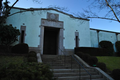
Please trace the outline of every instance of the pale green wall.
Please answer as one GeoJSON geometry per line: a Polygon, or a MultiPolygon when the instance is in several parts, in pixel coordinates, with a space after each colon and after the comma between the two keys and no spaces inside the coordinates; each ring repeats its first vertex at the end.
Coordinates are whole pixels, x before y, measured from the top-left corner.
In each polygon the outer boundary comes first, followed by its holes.
{"type": "MultiPolygon", "coordinates": [[[[116,33],[109,32],[101,31],[99,33],[99,42],[104,41],[108,41],[112,42],[114,49],[116,52],[115,43],[117,41],[117,37],[118,39],[120,42],[120,37],[119,39],[120,35],[119,33],[118,36],[116,36],[116,33]]],[[[91,40],[91,47],[98,47],[98,40],[97,31],[95,30],[90,30],[91,40]]]]}
{"type": "MultiPolygon", "coordinates": [[[[63,34],[65,39],[63,40],[64,42],[63,44],[66,49],[73,49],[75,46],[75,31],[78,30],[79,32],[79,36],[80,40],[79,44],[80,46],[89,47],[91,46],[90,37],[89,22],[90,21],[83,20],[72,18],[69,16],[65,14],[52,10],[41,10],[37,11],[29,11],[21,13],[18,13],[13,15],[9,17],[8,16],[7,23],[8,24],[12,24],[12,25],[17,27],[19,30],[20,28],[23,24],[24,23],[26,27],[26,31],[25,42],[26,43],[31,47],[38,47],[38,46],[40,43],[40,36],[39,38],[40,32],[40,27],[39,27],[41,24],[41,18],[42,18],[46,19],[47,17],[47,12],[58,14],[59,14],[59,21],[63,21],[64,23],[64,29],[63,34]]],[[[13,13],[21,10],[16,9],[13,9],[12,11],[11,9],[11,13],[13,13]]]]}

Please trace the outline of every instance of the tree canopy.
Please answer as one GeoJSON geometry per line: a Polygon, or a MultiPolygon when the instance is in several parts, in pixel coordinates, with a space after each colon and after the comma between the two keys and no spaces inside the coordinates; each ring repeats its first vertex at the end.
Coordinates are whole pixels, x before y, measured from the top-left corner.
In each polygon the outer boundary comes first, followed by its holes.
{"type": "MultiPolygon", "coordinates": [[[[104,19],[109,20],[116,21],[120,23],[120,0],[93,0],[93,1],[89,6],[88,4],[88,8],[83,10],[85,11],[79,14],[77,14],[78,17],[87,18],[93,18],[104,19]],[[104,11],[105,14],[102,16],[101,17],[98,13],[101,11],[104,11]],[[95,9],[99,10],[98,11],[97,13],[95,9]]],[[[89,1],[91,0],[87,0],[89,1]]]]}

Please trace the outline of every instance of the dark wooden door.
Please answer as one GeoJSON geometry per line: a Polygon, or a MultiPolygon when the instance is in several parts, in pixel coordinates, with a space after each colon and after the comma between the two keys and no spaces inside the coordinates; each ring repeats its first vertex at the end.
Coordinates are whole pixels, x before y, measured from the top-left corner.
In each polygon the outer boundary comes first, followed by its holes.
{"type": "Polygon", "coordinates": [[[58,43],[58,30],[54,29],[50,28],[52,29],[47,28],[47,30],[45,27],[44,36],[44,49],[43,47],[44,51],[43,49],[43,54],[56,55],[57,53],[57,49],[58,45],[57,47],[58,43]]]}

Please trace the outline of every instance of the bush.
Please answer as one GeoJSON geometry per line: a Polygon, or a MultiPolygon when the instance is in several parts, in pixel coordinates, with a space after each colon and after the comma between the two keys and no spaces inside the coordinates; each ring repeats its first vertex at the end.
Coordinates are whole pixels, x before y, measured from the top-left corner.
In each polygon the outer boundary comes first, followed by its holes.
{"type": "Polygon", "coordinates": [[[118,55],[116,56],[120,56],[120,41],[117,41],[115,44],[115,46],[117,50],[116,54],[118,55]]]}
{"type": "Polygon", "coordinates": [[[114,69],[112,72],[112,76],[114,79],[115,80],[120,80],[120,69],[114,69]]]}
{"type": "Polygon", "coordinates": [[[76,53],[79,57],[83,58],[81,57],[85,54],[82,52],[78,52],[76,53]]]}
{"type": "Polygon", "coordinates": [[[12,46],[0,45],[0,53],[11,53],[11,51],[10,51],[12,47],[12,46]]]}
{"type": "Polygon", "coordinates": [[[99,62],[97,63],[97,67],[98,67],[102,70],[106,72],[107,71],[106,64],[101,62],[99,62]]]}
{"type": "Polygon", "coordinates": [[[89,64],[91,66],[96,66],[96,65],[98,61],[97,57],[93,56],[92,55],[89,59],[88,65],[89,64]]]}
{"type": "Polygon", "coordinates": [[[36,57],[36,53],[37,54],[35,51],[31,51],[28,53],[28,57],[36,57]]]}
{"type": "Polygon", "coordinates": [[[24,63],[20,65],[14,64],[10,64],[7,66],[5,66],[1,65],[0,70],[0,80],[54,80],[52,79],[53,77],[53,72],[51,72],[49,66],[46,65],[41,63],[24,63]]]}
{"type": "Polygon", "coordinates": [[[92,57],[88,54],[83,54],[82,59],[86,62],[88,63],[89,62],[89,58],[92,57]]]}
{"type": "Polygon", "coordinates": [[[101,41],[99,44],[100,47],[108,50],[110,56],[112,56],[114,51],[113,46],[113,44],[109,41],[101,41]]]}
{"type": "MultiPolygon", "coordinates": [[[[9,25],[1,25],[0,23],[0,43],[1,45],[5,45],[9,46],[16,41],[18,41],[18,37],[20,34],[19,28],[18,30],[17,28],[12,26],[11,24],[9,25]]],[[[0,18],[1,18],[1,17],[0,16],[0,18]]]]}
{"type": "Polygon", "coordinates": [[[19,43],[21,44],[18,44],[14,46],[13,45],[12,52],[13,53],[17,53],[20,54],[18,53],[23,54],[28,53],[29,49],[28,44],[23,43],[19,43]]]}
{"type": "Polygon", "coordinates": [[[37,58],[35,57],[29,57],[27,58],[28,62],[37,62],[37,58]]]}
{"type": "Polygon", "coordinates": [[[86,62],[88,63],[89,61],[90,55],[85,53],[79,52],[81,53],[77,53],[78,56],[86,62]]]}
{"type": "Polygon", "coordinates": [[[37,62],[37,58],[36,53],[35,51],[30,51],[28,54],[27,58],[28,62],[37,62]]]}
{"type": "Polygon", "coordinates": [[[109,56],[109,51],[106,49],[99,48],[89,47],[78,47],[74,48],[74,53],[78,55],[79,55],[80,52],[90,54],[88,55],[95,56],[109,56]]]}
{"type": "Polygon", "coordinates": [[[95,66],[96,65],[98,61],[97,57],[93,56],[90,56],[90,55],[86,53],[78,52],[77,55],[83,60],[91,66],[95,66]]]}
{"type": "Polygon", "coordinates": [[[119,56],[120,58],[120,52],[115,52],[116,56],[119,56]]]}
{"type": "Polygon", "coordinates": [[[117,50],[117,52],[120,52],[120,41],[117,41],[115,44],[115,46],[117,50]]]}

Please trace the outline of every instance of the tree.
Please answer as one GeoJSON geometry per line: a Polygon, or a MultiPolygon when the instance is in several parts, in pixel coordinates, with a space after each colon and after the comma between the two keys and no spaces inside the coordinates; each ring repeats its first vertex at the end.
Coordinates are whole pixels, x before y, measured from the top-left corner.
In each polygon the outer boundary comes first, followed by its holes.
{"type": "MultiPolygon", "coordinates": [[[[105,19],[108,20],[116,21],[120,23],[120,0],[93,0],[93,1],[88,7],[88,9],[84,9],[84,12],[82,13],[78,13],[77,16],[81,18],[81,17],[84,18],[90,19],[91,18],[105,19]],[[103,15],[105,16],[101,16],[100,17],[99,12],[102,11],[105,10],[104,12],[107,12],[103,15]],[[96,14],[95,10],[96,11],[95,9],[99,10],[98,11],[96,14]]],[[[87,0],[89,1],[91,0],[87,0]]]]}
{"type": "Polygon", "coordinates": [[[0,41],[1,45],[4,45],[9,46],[13,43],[18,40],[17,37],[19,35],[20,35],[19,29],[16,29],[16,27],[14,27],[11,25],[0,25],[0,41]]]}
{"type": "Polygon", "coordinates": [[[5,21],[9,14],[12,7],[16,4],[18,0],[16,0],[16,1],[10,8],[8,4],[9,2],[7,0],[4,2],[4,6],[3,8],[2,1],[3,0],[0,0],[0,13],[1,11],[0,16],[0,45],[3,45],[7,47],[6,51],[7,50],[8,53],[9,51],[9,46],[13,43],[18,40],[19,39],[17,39],[20,34],[20,31],[11,25],[6,25],[5,22],[7,21],[5,21]]]}
{"type": "Polygon", "coordinates": [[[10,3],[10,2],[6,0],[4,3],[4,5],[2,5],[2,1],[4,0],[0,0],[0,24],[4,24],[7,17],[9,16],[10,12],[10,11],[19,0],[16,0],[12,6],[11,7],[7,4],[9,3],[10,3]],[[3,8],[3,6],[4,6],[4,7],[3,8]]]}

